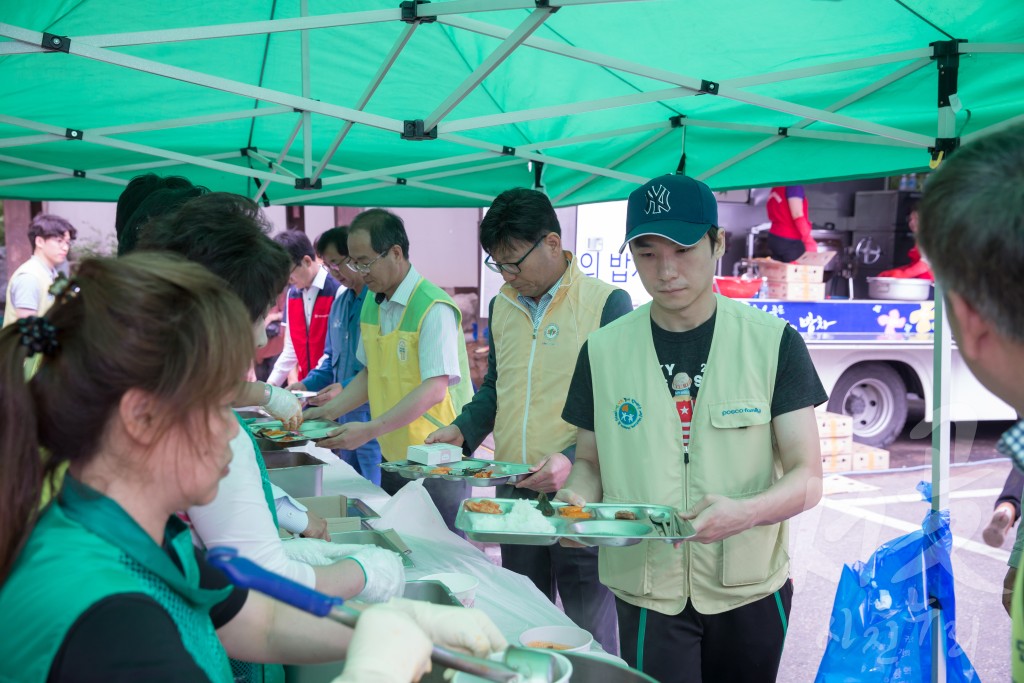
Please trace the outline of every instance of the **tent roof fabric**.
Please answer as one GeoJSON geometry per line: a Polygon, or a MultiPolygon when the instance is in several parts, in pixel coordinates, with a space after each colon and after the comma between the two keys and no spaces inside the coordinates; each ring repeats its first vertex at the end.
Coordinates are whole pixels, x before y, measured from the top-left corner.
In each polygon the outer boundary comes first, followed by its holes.
{"type": "Polygon", "coordinates": [[[682,168],[718,190],[926,171],[938,138],[965,138],[1021,118],[1024,107],[1024,4],[1017,0],[839,0],[647,0],[436,0],[432,3],[305,0],[171,0],[161,3],[125,3],[120,0],[44,0],[5,7],[0,28],[0,198],[115,200],[127,179],[144,172],[184,175],[212,189],[236,192],[274,203],[370,206],[486,206],[501,190],[541,182],[557,206],[623,198],[643,180],[682,168]],[[960,39],[957,87],[949,107],[939,107],[940,74],[958,61],[936,59],[932,42],[960,39]],[[417,122],[437,139],[404,139],[417,122]]]}

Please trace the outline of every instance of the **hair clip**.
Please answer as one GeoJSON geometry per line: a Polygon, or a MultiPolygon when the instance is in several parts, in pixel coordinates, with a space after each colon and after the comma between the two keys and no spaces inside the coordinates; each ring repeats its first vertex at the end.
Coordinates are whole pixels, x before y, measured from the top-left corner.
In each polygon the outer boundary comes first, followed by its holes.
{"type": "Polygon", "coordinates": [[[57,337],[57,329],[52,323],[43,317],[29,316],[18,320],[18,327],[21,337],[19,342],[30,350],[29,356],[39,353],[50,356],[54,356],[59,348],[59,343],[57,337]]]}
{"type": "Polygon", "coordinates": [[[77,282],[74,278],[69,279],[63,273],[59,273],[48,290],[49,294],[55,297],[56,300],[62,301],[72,299],[78,296],[81,290],[77,282]]]}

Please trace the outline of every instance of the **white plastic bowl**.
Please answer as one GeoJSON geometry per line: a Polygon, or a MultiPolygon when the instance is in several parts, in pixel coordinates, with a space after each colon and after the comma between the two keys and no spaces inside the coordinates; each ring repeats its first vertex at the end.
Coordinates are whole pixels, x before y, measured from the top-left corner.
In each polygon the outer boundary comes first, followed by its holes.
{"type": "MultiPolygon", "coordinates": [[[[564,651],[575,652],[588,652],[593,644],[593,637],[587,630],[573,626],[542,626],[528,629],[520,634],[519,638],[520,644],[526,647],[533,647],[532,643],[553,643],[565,646],[564,651]]],[[[543,648],[548,649],[560,650],[552,648],[543,648]]]]}
{"type": "Polygon", "coordinates": [[[427,576],[421,578],[424,580],[431,580],[438,581],[444,584],[461,603],[466,607],[473,607],[475,603],[475,594],[479,584],[479,580],[472,575],[460,573],[438,573],[427,576]]]}

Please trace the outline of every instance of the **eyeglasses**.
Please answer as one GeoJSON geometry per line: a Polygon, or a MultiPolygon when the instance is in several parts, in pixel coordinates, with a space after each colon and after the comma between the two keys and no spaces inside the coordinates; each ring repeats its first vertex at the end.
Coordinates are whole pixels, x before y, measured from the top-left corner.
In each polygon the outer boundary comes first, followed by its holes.
{"type": "Polygon", "coordinates": [[[376,258],[365,264],[361,264],[350,260],[344,264],[351,270],[358,273],[365,274],[369,273],[372,265],[387,255],[391,248],[389,247],[381,252],[376,258]]]}
{"type": "Polygon", "coordinates": [[[49,237],[45,239],[47,239],[56,241],[58,245],[65,246],[69,248],[74,245],[74,240],[70,239],[67,239],[59,237],[49,237]]]}
{"type": "Polygon", "coordinates": [[[545,233],[535,241],[531,247],[521,258],[514,262],[510,262],[500,263],[493,261],[490,255],[486,257],[484,262],[487,267],[494,272],[505,272],[511,274],[517,274],[521,273],[521,265],[532,252],[549,233],[545,233]]]}

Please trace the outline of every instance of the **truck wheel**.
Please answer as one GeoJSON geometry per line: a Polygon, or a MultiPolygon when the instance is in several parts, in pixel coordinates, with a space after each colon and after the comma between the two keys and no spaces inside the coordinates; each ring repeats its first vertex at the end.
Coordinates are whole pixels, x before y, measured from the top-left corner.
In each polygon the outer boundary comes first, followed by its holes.
{"type": "Polygon", "coordinates": [[[835,385],[828,403],[828,411],[853,416],[854,441],[881,448],[886,447],[894,441],[904,428],[907,416],[907,389],[905,383],[897,371],[885,363],[869,362],[855,365],[846,370],[835,385]]]}

